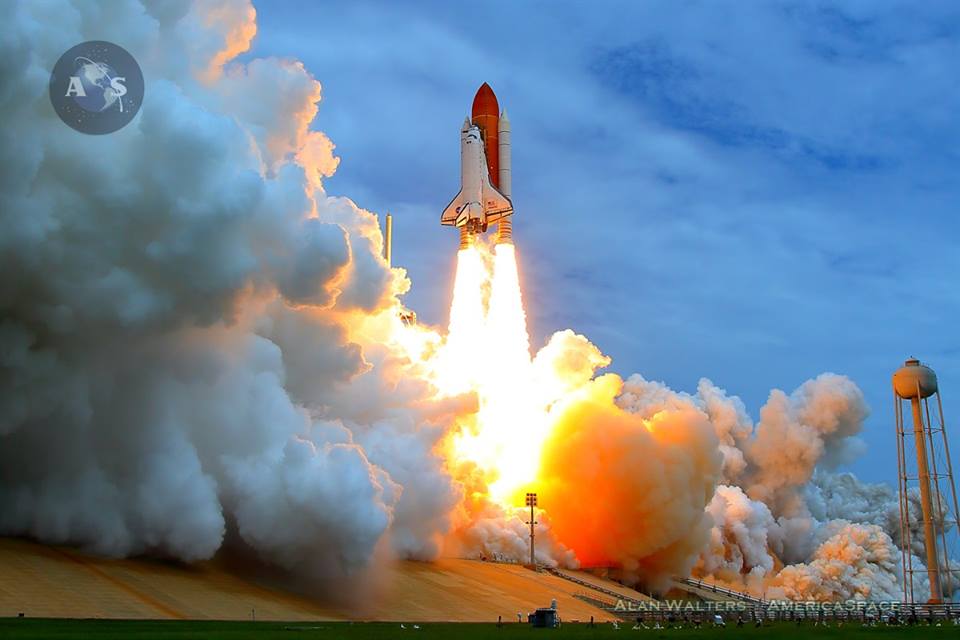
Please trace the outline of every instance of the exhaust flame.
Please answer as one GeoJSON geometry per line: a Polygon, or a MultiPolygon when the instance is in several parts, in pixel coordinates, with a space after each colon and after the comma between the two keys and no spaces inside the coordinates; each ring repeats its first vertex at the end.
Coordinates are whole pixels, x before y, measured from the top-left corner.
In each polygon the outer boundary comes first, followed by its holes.
{"type": "Polygon", "coordinates": [[[543,397],[536,389],[514,245],[500,244],[494,247],[492,256],[488,247],[475,245],[459,252],[447,343],[438,357],[437,384],[442,393],[451,394],[473,391],[478,395],[479,407],[475,428],[460,432],[454,442],[454,453],[457,460],[474,462],[488,481],[489,498],[508,507],[516,493],[524,491],[535,479],[541,446],[547,436],[548,422],[543,397]]]}
{"type": "Polygon", "coordinates": [[[483,299],[483,293],[487,288],[488,274],[481,255],[477,248],[472,246],[459,251],[453,296],[451,307],[448,338],[445,347],[438,357],[436,386],[445,395],[454,395],[475,389],[482,379],[486,368],[486,345],[487,335],[483,299]]]}
{"type": "Polygon", "coordinates": [[[479,421],[482,432],[470,444],[470,453],[481,467],[494,467],[499,474],[490,487],[492,498],[502,502],[511,498],[513,493],[522,492],[535,478],[547,420],[542,406],[537,406],[525,313],[523,308],[515,250],[513,244],[497,244],[495,248],[492,284],[488,315],[489,353],[494,364],[483,388],[479,421]]]}

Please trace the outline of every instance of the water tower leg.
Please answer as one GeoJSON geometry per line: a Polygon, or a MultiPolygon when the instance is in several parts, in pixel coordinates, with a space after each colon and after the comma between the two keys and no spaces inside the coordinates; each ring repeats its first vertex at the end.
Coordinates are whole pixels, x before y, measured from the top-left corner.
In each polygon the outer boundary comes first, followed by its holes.
{"type": "Polygon", "coordinates": [[[914,427],[914,432],[917,456],[919,483],[924,530],[924,537],[928,575],[930,580],[930,603],[942,603],[940,590],[939,569],[937,554],[937,540],[934,525],[929,470],[926,451],[926,437],[919,396],[911,399],[914,427]]]}

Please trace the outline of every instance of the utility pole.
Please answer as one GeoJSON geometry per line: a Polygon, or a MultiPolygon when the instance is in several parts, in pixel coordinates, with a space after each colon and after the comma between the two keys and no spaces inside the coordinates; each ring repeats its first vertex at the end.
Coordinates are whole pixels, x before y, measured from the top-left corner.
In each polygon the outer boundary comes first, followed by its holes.
{"type": "Polygon", "coordinates": [[[530,519],[528,523],[530,526],[530,564],[532,569],[536,572],[537,568],[535,558],[535,526],[537,523],[535,519],[535,508],[537,505],[537,494],[529,492],[526,495],[526,505],[530,507],[530,519]]]}

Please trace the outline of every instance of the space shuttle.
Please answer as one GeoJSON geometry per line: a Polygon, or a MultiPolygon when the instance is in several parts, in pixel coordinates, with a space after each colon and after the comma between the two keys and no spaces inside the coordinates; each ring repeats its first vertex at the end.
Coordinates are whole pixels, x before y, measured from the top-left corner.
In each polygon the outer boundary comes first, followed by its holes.
{"type": "Polygon", "coordinates": [[[461,150],[461,189],[441,214],[441,225],[458,227],[460,231],[460,249],[467,248],[479,234],[485,233],[491,225],[497,224],[497,243],[512,243],[512,227],[510,216],[514,213],[510,195],[511,180],[510,155],[510,125],[505,110],[501,115],[496,97],[489,85],[485,82],[475,95],[471,116],[465,120],[460,132],[461,150]]]}

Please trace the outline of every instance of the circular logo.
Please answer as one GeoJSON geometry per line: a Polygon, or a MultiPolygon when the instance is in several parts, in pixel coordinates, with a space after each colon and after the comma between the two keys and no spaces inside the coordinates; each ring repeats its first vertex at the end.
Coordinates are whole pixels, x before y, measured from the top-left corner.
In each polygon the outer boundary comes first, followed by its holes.
{"type": "Polygon", "coordinates": [[[134,58],[125,50],[117,45],[104,41],[88,41],[75,46],[63,54],[57,62],[51,75],[49,89],[51,102],[60,119],[78,132],[89,134],[107,134],[118,130],[130,122],[141,107],[144,93],[144,82],[141,70],[134,58]]]}

